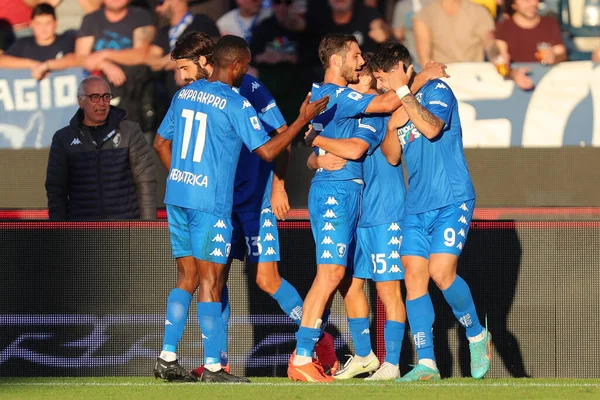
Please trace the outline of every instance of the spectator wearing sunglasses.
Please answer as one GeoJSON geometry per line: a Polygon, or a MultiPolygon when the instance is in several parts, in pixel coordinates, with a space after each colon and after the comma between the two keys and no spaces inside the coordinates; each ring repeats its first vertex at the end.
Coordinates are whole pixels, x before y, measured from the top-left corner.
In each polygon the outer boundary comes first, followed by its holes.
{"type": "Polygon", "coordinates": [[[156,182],[155,169],[150,147],[137,123],[127,120],[125,111],[109,105],[113,96],[106,80],[96,76],[90,76],[81,81],[78,91],[79,109],[71,120],[69,125],[56,132],[52,141],[47,168],[46,187],[50,220],[99,220],[114,219],[127,220],[142,219],[147,220],[156,218],[156,182]]]}

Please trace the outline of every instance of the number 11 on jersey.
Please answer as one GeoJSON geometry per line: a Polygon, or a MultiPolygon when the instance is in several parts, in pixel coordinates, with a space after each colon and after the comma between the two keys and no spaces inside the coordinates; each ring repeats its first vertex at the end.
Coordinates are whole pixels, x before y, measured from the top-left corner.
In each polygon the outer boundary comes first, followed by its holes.
{"type": "Polygon", "coordinates": [[[192,129],[194,120],[199,121],[198,129],[193,152],[193,162],[200,162],[201,160],[205,144],[207,123],[207,114],[200,112],[194,112],[194,110],[188,109],[182,109],[182,116],[185,120],[184,133],[181,154],[181,159],[186,159],[191,138],[192,129]]]}

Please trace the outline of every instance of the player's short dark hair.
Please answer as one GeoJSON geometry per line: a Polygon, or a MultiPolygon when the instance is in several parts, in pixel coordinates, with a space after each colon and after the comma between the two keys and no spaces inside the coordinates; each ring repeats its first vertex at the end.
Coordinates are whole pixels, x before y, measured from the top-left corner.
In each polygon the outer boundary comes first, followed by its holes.
{"type": "Polygon", "coordinates": [[[376,89],[377,85],[376,79],[373,74],[373,71],[371,67],[371,60],[372,58],[374,53],[370,52],[365,52],[361,54],[364,61],[364,65],[362,66],[360,71],[359,74],[363,76],[369,76],[371,79],[371,87],[372,89],[376,89]]]}
{"type": "Polygon", "coordinates": [[[336,54],[344,57],[350,48],[350,43],[353,42],[359,44],[355,36],[351,34],[341,33],[332,33],[324,36],[320,42],[318,52],[320,60],[324,69],[329,68],[329,61],[332,55],[336,54]]]}
{"type": "Polygon", "coordinates": [[[243,58],[249,53],[249,46],[245,39],[234,35],[225,35],[218,39],[214,49],[213,56],[215,64],[222,67],[226,67],[243,58]]]}
{"type": "Polygon", "coordinates": [[[210,36],[203,32],[193,31],[185,34],[178,39],[171,53],[171,57],[173,60],[184,59],[188,59],[197,64],[200,56],[205,56],[209,64],[213,64],[213,54],[215,45],[210,36]]]}
{"type": "Polygon", "coordinates": [[[36,5],[32,10],[31,19],[35,18],[37,16],[47,15],[51,15],[55,20],[56,18],[55,11],[54,7],[47,3],[43,3],[36,5]]]}
{"type": "Polygon", "coordinates": [[[408,50],[403,44],[389,42],[380,45],[379,49],[375,52],[369,63],[370,67],[373,72],[382,71],[388,73],[396,65],[401,61],[404,65],[405,71],[408,66],[412,64],[412,59],[408,50]]]}

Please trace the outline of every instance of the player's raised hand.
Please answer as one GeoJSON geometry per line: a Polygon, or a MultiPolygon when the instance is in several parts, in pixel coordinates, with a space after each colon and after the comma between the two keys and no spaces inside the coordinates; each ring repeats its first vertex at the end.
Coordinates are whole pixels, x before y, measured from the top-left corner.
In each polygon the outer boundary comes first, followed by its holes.
{"type": "Polygon", "coordinates": [[[318,115],[325,110],[329,101],[329,95],[325,96],[317,101],[310,102],[311,96],[311,92],[309,92],[303,102],[300,108],[299,117],[301,119],[306,123],[307,123],[318,115]]]}
{"type": "Polygon", "coordinates": [[[331,153],[327,153],[324,155],[317,157],[317,164],[319,168],[322,168],[328,171],[334,171],[338,170],[342,168],[346,165],[347,161],[346,159],[337,156],[331,153]]]}
{"type": "Polygon", "coordinates": [[[431,59],[425,66],[421,73],[425,73],[429,80],[441,78],[448,78],[450,77],[446,72],[447,65],[437,62],[431,59]]]}
{"type": "Polygon", "coordinates": [[[412,76],[414,70],[412,65],[408,66],[407,71],[404,71],[403,63],[399,62],[398,64],[393,67],[390,71],[388,81],[389,79],[389,87],[395,91],[399,88],[408,84],[412,76]]]}

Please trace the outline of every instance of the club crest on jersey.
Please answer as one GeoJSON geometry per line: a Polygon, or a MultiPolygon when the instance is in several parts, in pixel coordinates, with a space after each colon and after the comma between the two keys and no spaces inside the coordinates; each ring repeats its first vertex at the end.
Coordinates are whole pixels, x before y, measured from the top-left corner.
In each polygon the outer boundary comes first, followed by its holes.
{"type": "Polygon", "coordinates": [[[346,252],[347,247],[346,244],[342,243],[338,243],[336,247],[336,249],[337,253],[340,258],[344,256],[346,252]]]}

